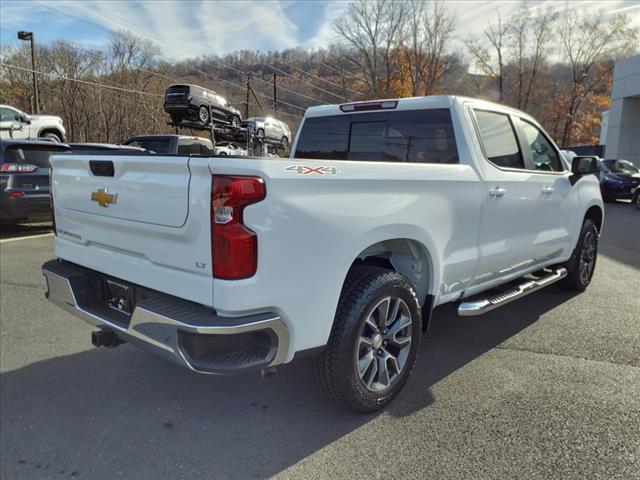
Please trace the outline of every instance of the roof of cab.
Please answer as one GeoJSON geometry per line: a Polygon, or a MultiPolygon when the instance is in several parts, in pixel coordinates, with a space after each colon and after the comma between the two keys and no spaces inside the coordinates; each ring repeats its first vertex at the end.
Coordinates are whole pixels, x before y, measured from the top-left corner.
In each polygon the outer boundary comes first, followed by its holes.
{"type": "Polygon", "coordinates": [[[478,105],[507,111],[528,117],[531,117],[526,113],[518,110],[501,104],[480,99],[470,97],[451,95],[440,95],[438,96],[429,96],[385,99],[369,100],[339,104],[313,106],[308,108],[304,114],[305,118],[329,116],[356,113],[374,113],[380,110],[372,110],[353,112],[343,112],[340,107],[346,105],[353,105],[391,101],[397,101],[397,106],[392,110],[396,111],[441,108],[449,108],[453,106],[457,103],[464,103],[471,102],[478,105]]]}

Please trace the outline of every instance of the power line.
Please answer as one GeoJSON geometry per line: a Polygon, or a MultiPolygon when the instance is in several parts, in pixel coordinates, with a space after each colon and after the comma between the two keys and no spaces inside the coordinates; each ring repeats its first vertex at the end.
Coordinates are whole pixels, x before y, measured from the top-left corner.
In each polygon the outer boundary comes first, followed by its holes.
{"type": "Polygon", "coordinates": [[[261,62],[275,71],[292,78],[311,87],[333,96],[337,98],[343,99],[349,101],[349,98],[339,95],[333,93],[320,87],[314,85],[301,79],[295,77],[288,73],[269,64],[265,62],[261,62]]]}
{"type": "Polygon", "coordinates": [[[358,92],[337,84],[326,79],[317,76],[313,74],[291,64],[287,63],[288,66],[296,70],[313,78],[339,88],[345,91],[353,93],[359,95],[364,95],[360,92],[358,92]]]}
{"type": "Polygon", "coordinates": [[[144,95],[163,97],[163,95],[154,93],[135,90],[114,86],[83,80],[67,77],[60,74],[43,72],[0,62],[0,66],[37,74],[74,82],[97,86],[103,88],[144,95]]]}
{"type": "MultiPolygon", "coordinates": [[[[177,45],[171,42],[143,27],[137,26],[137,29],[142,31],[155,38],[159,41],[174,48],[178,49],[199,57],[201,54],[185,47],[181,45],[177,45]]],[[[114,16],[107,17],[98,12],[93,12],[98,16],[108,21],[111,21],[131,30],[131,24],[124,23],[114,16]]],[[[213,78],[235,86],[242,89],[244,87],[240,85],[213,75],[193,67],[197,71],[202,74],[207,75],[213,78]]],[[[228,69],[236,72],[244,76],[246,72],[234,67],[228,65],[221,61],[214,59],[210,59],[214,62],[228,69]]],[[[307,96],[298,92],[281,87],[282,89],[290,92],[321,103],[324,103],[318,99],[307,96]]],[[[65,12],[48,4],[41,3],[41,5],[62,14],[66,14],[65,12]]],[[[281,101],[279,102],[303,111],[307,109],[302,107],[281,101]]],[[[258,77],[258,79],[264,83],[268,84],[269,83],[258,77]]],[[[267,96],[259,93],[267,98],[267,96]]]]}

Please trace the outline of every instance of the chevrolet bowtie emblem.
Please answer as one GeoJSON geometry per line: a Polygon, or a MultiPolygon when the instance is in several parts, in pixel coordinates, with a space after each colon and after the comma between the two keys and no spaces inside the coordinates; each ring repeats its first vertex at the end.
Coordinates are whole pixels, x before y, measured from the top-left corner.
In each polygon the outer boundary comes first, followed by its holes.
{"type": "Polygon", "coordinates": [[[103,188],[91,193],[91,200],[96,202],[102,207],[108,207],[109,204],[116,204],[117,200],[117,194],[111,194],[107,192],[107,188],[103,188]]]}

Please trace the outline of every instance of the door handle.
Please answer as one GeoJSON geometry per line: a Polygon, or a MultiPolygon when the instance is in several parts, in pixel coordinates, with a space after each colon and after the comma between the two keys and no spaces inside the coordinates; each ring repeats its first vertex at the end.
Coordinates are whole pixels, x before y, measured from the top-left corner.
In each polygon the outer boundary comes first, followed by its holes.
{"type": "Polygon", "coordinates": [[[542,188],[542,193],[545,195],[549,195],[553,193],[554,192],[554,188],[549,186],[546,186],[542,188]]]}
{"type": "Polygon", "coordinates": [[[489,195],[492,197],[496,198],[503,197],[507,192],[506,188],[496,187],[489,190],[489,195]]]}

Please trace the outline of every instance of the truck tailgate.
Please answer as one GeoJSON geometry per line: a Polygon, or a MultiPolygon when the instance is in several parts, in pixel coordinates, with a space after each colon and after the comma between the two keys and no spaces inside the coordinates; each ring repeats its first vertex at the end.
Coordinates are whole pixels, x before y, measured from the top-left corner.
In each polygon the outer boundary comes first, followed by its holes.
{"type": "Polygon", "coordinates": [[[71,262],[132,283],[207,305],[213,305],[213,280],[211,272],[210,204],[211,175],[205,158],[182,156],[129,155],[68,155],[56,155],[51,159],[53,195],[57,235],[56,240],[56,256],[71,262]]]}
{"type": "Polygon", "coordinates": [[[188,166],[189,156],[150,156],[146,155],[98,157],[79,155],[65,155],[57,158],[55,169],[56,205],[61,208],[85,213],[96,216],[106,216],[130,221],[175,227],[183,225],[187,217],[190,173],[188,166]]]}

